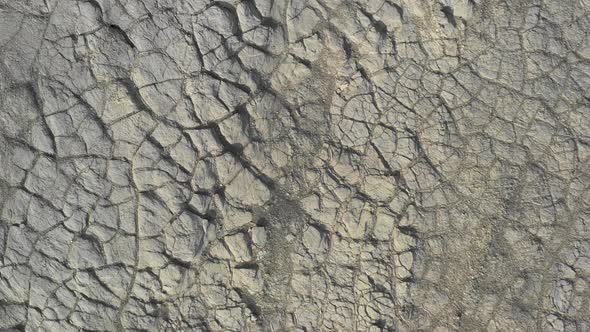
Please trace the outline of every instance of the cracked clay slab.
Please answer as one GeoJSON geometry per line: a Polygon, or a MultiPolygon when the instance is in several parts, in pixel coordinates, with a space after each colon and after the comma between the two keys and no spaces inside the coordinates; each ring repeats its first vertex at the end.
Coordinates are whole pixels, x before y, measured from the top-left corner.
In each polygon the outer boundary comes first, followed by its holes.
{"type": "Polygon", "coordinates": [[[582,0],[59,0],[0,0],[0,331],[489,331],[590,332],[590,1],[582,0]]]}

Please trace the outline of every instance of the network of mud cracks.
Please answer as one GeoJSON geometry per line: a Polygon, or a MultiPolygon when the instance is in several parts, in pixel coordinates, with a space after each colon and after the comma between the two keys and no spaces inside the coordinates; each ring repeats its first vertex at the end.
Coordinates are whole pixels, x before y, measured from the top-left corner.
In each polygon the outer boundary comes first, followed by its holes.
{"type": "Polygon", "coordinates": [[[0,329],[30,331],[538,331],[587,331],[590,327],[590,239],[588,183],[590,147],[590,4],[584,0],[547,1],[265,0],[225,1],[177,0],[0,0],[0,329]]]}

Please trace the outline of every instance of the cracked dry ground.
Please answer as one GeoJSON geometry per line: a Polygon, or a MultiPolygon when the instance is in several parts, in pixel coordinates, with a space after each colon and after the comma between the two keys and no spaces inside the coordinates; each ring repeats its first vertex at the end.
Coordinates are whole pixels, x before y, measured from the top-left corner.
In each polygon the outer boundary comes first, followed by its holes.
{"type": "Polygon", "coordinates": [[[225,0],[0,0],[0,330],[16,331],[590,331],[590,0],[225,0]]]}

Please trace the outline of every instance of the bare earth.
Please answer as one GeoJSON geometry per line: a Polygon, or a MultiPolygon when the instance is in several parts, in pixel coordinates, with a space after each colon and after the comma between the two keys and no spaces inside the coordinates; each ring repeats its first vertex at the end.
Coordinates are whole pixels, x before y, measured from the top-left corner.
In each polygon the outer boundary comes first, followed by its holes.
{"type": "Polygon", "coordinates": [[[0,0],[0,331],[590,331],[590,0],[0,0]]]}

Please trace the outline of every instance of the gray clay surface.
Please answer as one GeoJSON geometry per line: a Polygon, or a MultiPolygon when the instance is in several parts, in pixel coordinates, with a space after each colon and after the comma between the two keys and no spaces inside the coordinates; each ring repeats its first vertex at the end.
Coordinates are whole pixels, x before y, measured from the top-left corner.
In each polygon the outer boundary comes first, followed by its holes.
{"type": "Polygon", "coordinates": [[[0,0],[0,331],[590,331],[590,0],[0,0]]]}

